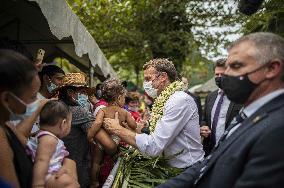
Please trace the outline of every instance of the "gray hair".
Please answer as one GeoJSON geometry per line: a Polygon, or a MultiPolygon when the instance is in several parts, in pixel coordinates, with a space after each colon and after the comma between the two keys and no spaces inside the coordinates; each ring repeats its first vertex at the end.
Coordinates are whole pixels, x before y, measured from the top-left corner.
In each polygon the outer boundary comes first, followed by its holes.
{"type": "Polygon", "coordinates": [[[246,35],[237,40],[237,41],[233,42],[229,48],[230,49],[242,43],[247,41],[250,42],[254,45],[255,50],[254,54],[252,54],[255,59],[256,59],[258,63],[263,64],[267,63],[273,59],[279,59],[283,64],[284,60],[284,39],[280,36],[272,33],[266,32],[257,32],[247,35],[246,35]]]}
{"type": "Polygon", "coordinates": [[[272,60],[274,59],[278,59],[281,63],[282,65],[281,80],[284,81],[284,64],[283,66],[284,60],[284,39],[280,36],[272,33],[266,32],[257,32],[242,37],[233,43],[232,44],[229,48],[229,50],[234,47],[246,41],[251,42],[255,49],[253,54],[252,55],[257,61],[258,63],[263,64],[267,63],[272,60]]]}

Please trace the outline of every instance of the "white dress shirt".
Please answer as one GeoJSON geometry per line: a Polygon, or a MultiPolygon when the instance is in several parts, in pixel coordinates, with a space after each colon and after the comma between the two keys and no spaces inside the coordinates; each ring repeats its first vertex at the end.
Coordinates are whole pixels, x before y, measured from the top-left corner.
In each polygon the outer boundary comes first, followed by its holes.
{"type": "Polygon", "coordinates": [[[157,123],[156,127],[154,131],[151,135],[143,134],[136,134],[136,143],[141,153],[147,156],[154,157],[163,154],[169,157],[174,155],[182,151],[182,153],[169,160],[169,165],[179,168],[185,168],[193,164],[198,161],[203,159],[204,153],[203,148],[201,142],[199,121],[198,110],[193,98],[182,91],[177,91],[169,98],[164,107],[163,112],[163,116],[157,123]]]}
{"type": "MultiPolygon", "coordinates": [[[[220,138],[223,134],[225,130],[226,118],[230,103],[230,102],[226,95],[224,95],[223,102],[222,102],[220,111],[216,128],[215,139],[217,144],[220,138]]],[[[218,93],[218,94],[211,112],[211,127],[212,129],[212,125],[214,116],[216,110],[217,104],[221,96],[222,89],[221,91],[219,88],[218,93]]]]}

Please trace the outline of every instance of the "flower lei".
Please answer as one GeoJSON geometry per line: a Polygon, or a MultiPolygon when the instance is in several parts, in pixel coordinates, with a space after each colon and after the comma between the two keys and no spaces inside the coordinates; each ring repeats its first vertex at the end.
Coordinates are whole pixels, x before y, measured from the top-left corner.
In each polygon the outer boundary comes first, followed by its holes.
{"type": "Polygon", "coordinates": [[[157,123],[157,121],[161,119],[163,115],[163,109],[166,102],[172,94],[173,94],[177,91],[181,91],[182,89],[183,83],[179,81],[176,81],[167,86],[165,90],[163,90],[159,96],[158,96],[154,102],[152,109],[149,128],[151,133],[154,131],[157,123]]]}

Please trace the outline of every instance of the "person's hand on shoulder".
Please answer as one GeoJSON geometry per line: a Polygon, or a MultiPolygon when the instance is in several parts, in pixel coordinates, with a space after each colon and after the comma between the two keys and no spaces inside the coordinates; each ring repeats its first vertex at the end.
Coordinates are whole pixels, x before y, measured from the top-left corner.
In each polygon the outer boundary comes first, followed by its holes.
{"type": "Polygon", "coordinates": [[[114,119],[108,118],[104,118],[104,121],[103,125],[105,129],[109,132],[113,134],[116,134],[119,129],[121,126],[119,122],[118,113],[118,112],[115,113],[115,117],[114,119]]]}

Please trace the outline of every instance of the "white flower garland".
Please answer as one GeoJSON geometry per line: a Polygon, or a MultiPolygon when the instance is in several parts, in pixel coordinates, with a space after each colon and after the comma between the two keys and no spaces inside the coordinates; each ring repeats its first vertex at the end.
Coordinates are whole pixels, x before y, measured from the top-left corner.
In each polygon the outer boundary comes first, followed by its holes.
{"type": "Polygon", "coordinates": [[[149,128],[151,133],[154,132],[157,122],[157,121],[161,119],[163,115],[163,109],[166,102],[172,94],[173,94],[177,91],[182,91],[183,83],[179,81],[176,81],[167,86],[165,90],[163,90],[159,96],[158,96],[154,102],[152,109],[150,120],[150,124],[149,128]]]}

